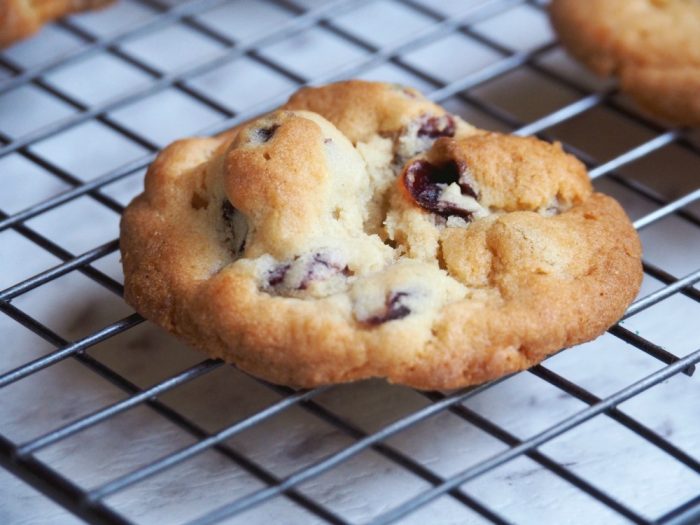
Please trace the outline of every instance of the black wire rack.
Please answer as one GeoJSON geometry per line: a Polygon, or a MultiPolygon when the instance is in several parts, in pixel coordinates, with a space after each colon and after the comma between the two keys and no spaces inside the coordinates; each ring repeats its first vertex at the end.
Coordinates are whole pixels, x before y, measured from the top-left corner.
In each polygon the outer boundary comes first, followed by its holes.
{"type": "MultiPolygon", "coordinates": [[[[420,83],[432,100],[464,109],[501,129],[563,142],[565,148],[586,162],[597,186],[622,197],[647,248],[660,238],[643,234],[670,218],[694,232],[700,225],[694,206],[700,198],[700,146],[690,130],[669,127],[643,114],[617,93],[614,85],[553,67],[548,58],[562,53],[551,36],[535,46],[508,45],[479,28],[491,20],[524,7],[544,20],[547,3],[533,0],[488,0],[461,2],[460,10],[447,10],[441,1],[391,0],[392,5],[426,22],[399,40],[380,44],[337,22],[341,16],[384,0],[337,0],[324,2],[268,0],[263,4],[287,15],[276,24],[247,38],[238,39],[198,16],[226,5],[225,0],[132,0],[131,5],[149,12],[115,33],[94,32],[72,17],[53,26],[79,44],[43,63],[22,64],[9,54],[1,55],[0,98],[29,86],[71,110],[27,132],[5,132],[0,109],[0,159],[15,155],[60,181],[60,190],[11,212],[0,211],[0,234],[10,231],[61,261],[0,289],[0,310],[6,321],[20,325],[50,347],[37,357],[0,369],[0,405],[8,405],[12,389],[66,362],[74,362],[84,374],[97,374],[120,393],[80,414],[68,414],[27,436],[11,437],[0,419],[0,465],[74,515],[91,523],[120,524],[147,522],[121,512],[118,495],[128,492],[143,498],[142,483],[177,470],[183,463],[214,450],[220,463],[229,462],[253,480],[247,490],[230,490],[227,497],[184,520],[197,525],[220,522],[255,509],[265,509],[275,500],[284,499],[305,513],[272,522],[295,523],[391,523],[414,519],[414,523],[533,522],[496,504],[470,483],[524,457],[568,488],[605,508],[610,522],[675,524],[700,522],[700,485],[692,485],[680,502],[669,497],[663,512],[650,512],[585,472],[546,449],[549,444],[601,418],[637,437],[700,483],[700,447],[685,446],[626,406],[671,380],[683,382],[678,394],[663,406],[671,414],[684,402],[696,410],[683,421],[700,443],[698,384],[691,376],[700,357],[700,329],[683,320],[685,350],[671,352],[663,342],[634,329],[663,319],[674,331],[673,320],[699,306],[700,259],[688,240],[685,276],[663,257],[643,260],[647,286],[619,323],[609,330],[600,346],[623,345],[653,364],[637,375],[616,371],[617,383],[597,391],[549,366],[565,352],[519,375],[534,385],[549,385],[549,397],[570,399],[572,410],[554,413],[547,423],[523,435],[478,408],[480,400],[517,376],[468,389],[449,392],[413,392],[413,405],[371,424],[359,423],[326,401],[339,389],[381,390],[379,402],[407,389],[374,383],[296,391],[250,378],[217,361],[198,359],[145,385],[119,367],[120,337],[142,325],[144,320],[135,312],[74,339],[63,336],[21,300],[69,275],[80,274],[119,298],[123,288],[119,278],[99,263],[118,254],[117,238],[77,254],[37,228],[32,221],[78,199],[87,199],[119,215],[125,203],[108,192],[117,181],[137,180],[165,142],[134,129],[117,116],[121,109],[169,89],[195,102],[217,117],[198,133],[214,134],[280,104],[293,88],[364,75],[373,68],[387,65],[420,83]],[[156,448],[147,461],[124,470],[108,470],[99,482],[87,485],[53,464],[46,450],[137,410],[151,411],[189,437],[160,452],[156,448]],[[370,450],[390,466],[419,480],[422,488],[359,518],[339,510],[307,486],[370,450]],[[320,422],[336,436],[338,445],[318,454],[299,467],[280,472],[255,453],[237,445],[236,438],[293,411],[320,422]],[[90,179],[63,166],[38,146],[93,121],[138,146],[142,154],[90,179]],[[484,453],[474,441],[471,461],[446,473],[400,445],[398,437],[447,413],[464,426],[486,434],[500,446],[484,453]],[[253,408],[214,430],[167,397],[195,383],[206,383],[221,369],[231,370],[255,398],[254,388],[267,390],[270,403],[241,402],[253,408]],[[196,77],[243,58],[285,80],[287,91],[236,109],[197,86],[196,77]],[[129,65],[146,79],[104,100],[87,102],[51,80],[53,74],[91,57],[105,55],[129,65]],[[358,50],[319,75],[307,75],[264,51],[284,40],[318,28],[358,50]],[[443,79],[406,56],[447,36],[472,41],[497,58],[457,78],[443,79]],[[128,43],[175,25],[212,44],[208,52],[184,66],[162,69],[130,50],[128,43]],[[569,92],[569,99],[529,118],[510,110],[507,103],[522,96],[511,76],[526,71],[569,92]],[[624,170],[672,147],[697,167],[672,176],[682,182],[665,191],[649,178],[632,176],[624,170]],[[585,122],[595,110],[625,121],[641,131],[602,161],[574,139],[583,135],[606,144],[606,129],[585,122]],[[450,515],[419,513],[445,499],[454,504],[450,515]],[[498,97],[484,96],[484,87],[502,82],[508,87],[498,97]],[[111,356],[92,351],[112,340],[111,356]]],[[[611,440],[607,447],[610,459],[627,446],[611,440]]],[[[195,476],[179,480],[185,492],[200,482],[195,476]]],[[[31,415],[36,408],[27,402],[11,409],[31,415]]],[[[615,485],[635,486],[619,473],[612,476],[615,485]]],[[[445,448],[436,454],[449,462],[455,451],[445,448]]],[[[152,433],[145,437],[157,443],[170,438],[152,433]]],[[[587,445],[570,441],[568,446],[585,451],[587,445]]],[[[65,396],[70,384],[51,395],[65,396]]],[[[168,522],[181,522],[183,517],[172,515],[168,522]]],[[[434,433],[448,431],[435,423],[434,433]]],[[[535,490],[529,498],[544,497],[535,490]]],[[[80,446],[71,455],[81,456],[80,446]]]]}

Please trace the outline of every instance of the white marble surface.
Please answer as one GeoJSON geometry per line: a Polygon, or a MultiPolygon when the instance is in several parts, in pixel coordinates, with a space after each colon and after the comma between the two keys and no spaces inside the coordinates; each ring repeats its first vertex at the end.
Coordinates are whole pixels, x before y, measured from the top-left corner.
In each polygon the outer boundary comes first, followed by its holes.
{"type": "MultiPolygon", "coordinates": [[[[650,520],[700,493],[700,476],[603,414],[548,443],[539,450],[650,520]]],[[[37,457],[85,488],[93,488],[194,441],[190,435],[142,405],[38,452],[37,457]]],[[[138,524],[182,523],[264,486],[262,482],[211,449],[107,499],[108,504],[138,524]]],[[[508,521],[525,524],[624,523],[624,519],[530,459],[522,456],[466,484],[462,489],[508,521]]],[[[126,397],[124,393],[78,363],[68,359],[0,391],[0,432],[19,444],[126,397]]],[[[430,484],[371,449],[327,473],[297,488],[350,522],[363,522],[429,488],[430,484]]],[[[280,478],[353,443],[353,438],[301,407],[293,407],[226,442],[280,478]]],[[[70,341],[79,338],[132,313],[120,298],[80,273],[73,272],[17,298],[12,303],[70,341]]],[[[525,371],[468,400],[466,406],[523,440],[585,407],[583,403],[525,371]]],[[[386,443],[441,476],[449,476],[506,449],[505,444],[447,411],[391,437],[386,443]]],[[[222,367],[159,397],[211,433],[281,399],[275,392],[229,367],[222,367]]],[[[608,334],[546,360],[545,366],[599,396],[606,396],[662,367],[661,363],[608,334]]],[[[91,355],[143,388],[199,362],[202,357],[147,322],[88,350],[91,355]]],[[[91,121],[31,146],[31,151],[86,182],[149,153],[99,122],[91,121]]],[[[621,409],[700,460],[700,378],[678,375],[621,405],[621,409]]],[[[217,112],[172,88],[114,111],[109,117],[160,145],[224,119],[217,112]]],[[[429,403],[423,395],[376,380],[330,389],[315,401],[369,433],[429,403]]],[[[294,83],[248,58],[240,58],[189,80],[188,85],[236,111],[288,93],[294,83]]],[[[118,214],[84,196],[28,221],[27,225],[76,255],[118,237],[118,214]]],[[[495,104],[525,123],[581,98],[579,94],[525,67],[474,88],[473,96],[495,104]]],[[[653,132],[602,106],[547,131],[603,162],[653,137],[653,132]]],[[[150,81],[148,75],[113,56],[97,54],[48,75],[48,83],[92,105],[150,81]]],[[[263,49],[262,54],[309,79],[362,57],[366,52],[322,29],[309,30],[263,49]]],[[[700,347],[699,304],[677,294],[626,321],[623,325],[681,357],[700,347]]],[[[124,50],[154,67],[172,72],[219,49],[221,45],[178,23],[124,43],[124,50]]],[[[463,35],[450,34],[402,56],[405,62],[449,82],[498,61],[502,56],[463,35]]],[[[670,216],[642,231],[646,259],[679,277],[700,268],[700,228],[670,216]]],[[[700,158],[672,144],[620,170],[626,177],[644,182],[670,198],[700,187],[700,158]]],[[[389,0],[378,0],[339,18],[336,25],[382,47],[431,24],[425,15],[389,0]]],[[[0,159],[0,210],[10,214],[69,188],[18,153],[0,159]]],[[[75,111],[35,86],[25,86],[0,96],[0,131],[18,138],[75,111]]],[[[80,521],[5,471],[0,470],[0,524],[72,524],[80,521]]],[[[292,16],[282,8],[250,0],[240,0],[195,17],[198,21],[241,41],[292,16]]],[[[512,49],[532,49],[552,39],[543,13],[522,5],[477,25],[475,30],[512,49]]],[[[11,229],[0,233],[0,290],[57,264],[59,260],[11,229]]],[[[7,317],[0,315],[0,373],[54,350],[50,345],[7,317]]],[[[3,53],[8,60],[30,68],[80,44],[72,34],[54,26],[3,53]]],[[[137,1],[124,0],[108,11],[73,18],[84,30],[106,36],[153,14],[137,1]]],[[[279,497],[225,523],[307,524],[321,521],[287,498],[279,497]]],[[[447,495],[401,521],[412,524],[472,524],[486,521],[447,495]]],[[[555,49],[541,56],[540,63],[594,89],[606,87],[555,49]]],[[[602,180],[596,185],[619,198],[634,219],[657,208],[612,181],[602,180]]],[[[431,85],[392,63],[371,67],[362,77],[403,82],[429,91],[431,85]]],[[[124,205],[141,189],[142,171],[106,187],[103,191],[124,205]]],[[[504,125],[453,98],[446,106],[479,126],[505,130],[504,125]]],[[[122,279],[117,252],[93,264],[114,279],[122,279]]],[[[450,15],[480,1],[424,2],[450,15]]],[[[660,283],[647,277],[641,296],[659,288],[660,283]]],[[[305,0],[302,5],[319,6],[322,0],[305,0]]]]}

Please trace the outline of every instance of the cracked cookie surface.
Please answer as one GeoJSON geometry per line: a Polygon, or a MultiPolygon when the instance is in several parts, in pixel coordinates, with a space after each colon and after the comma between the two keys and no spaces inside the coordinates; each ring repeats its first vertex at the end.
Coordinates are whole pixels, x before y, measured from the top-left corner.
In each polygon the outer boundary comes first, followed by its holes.
{"type": "Polygon", "coordinates": [[[298,91],[282,108],[214,138],[194,138],[173,143],[160,154],[147,173],[144,192],[123,213],[121,237],[126,299],[143,315],[207,353],[273,382],[305,387],[375,377],[420,388],[450,388],[483,382],[530,366],[560,348],[595,338],[617,320],[635,295],[641,282],[640,243],[625,213],[613,199],[593,191],[583,165],[556,145],[479,130],[407,88],[385,84],[351,81],[298,91]]]}
{"type": "Polygon", "coordinates": [[[552,21],[561,41],[570,53],[599,75],[619,77],[622,90],[631,95],[639,104],[653,113],[682,125],[700,126],[700,0],[553,0],[550,8],[552,21]]]}

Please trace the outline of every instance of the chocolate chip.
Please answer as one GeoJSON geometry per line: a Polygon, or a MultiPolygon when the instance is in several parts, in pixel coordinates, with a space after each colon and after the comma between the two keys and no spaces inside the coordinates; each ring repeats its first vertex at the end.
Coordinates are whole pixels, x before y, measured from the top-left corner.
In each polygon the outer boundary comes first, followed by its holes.
{"type": "Polygon", "coordinates": [[[417,132],[417,137],[424,138],[436,139],[440,137],[453,137],[456,130],[456,126],[454,118],[448,114],[440,116],[434,116],[424,115],[421,117],[420,126],[417,132]]]}
{"type": "Polygon", "coordinates": [[[279,124],[274,124],[270,126],[265,128],[259,128],[255,131],[255,135],[258,142],[264,143],[268,142],[274,135],[276,131],[279,127],[279,124]]]}
{"type": "Polygon", "coordinates": [[[441,165],[435,165],[425,160],[417,160],[407,167],[404,174],[404,185],[414,200],[422,207],[443,217],[458,216],[468,220],[472,219],[472,212],[460,208],[448,202],[439,199],[448,184],[457,183],[460,187],[461,193],[477,199],[476,193],[471,186],[459,178],[467,168],[453,160],[441,165]]]}
{"type": "Polygon", "coordinates": [[[385,302],[385,310],[382,314],[370,317],[366,322],[371,325],[378,325],[386,322],[403,318],[409,315],[411,312],[410,308],[404,304],[403,305],[405,298],[409,297],[409,292],[392,292],[387,298],[385,302]]]}

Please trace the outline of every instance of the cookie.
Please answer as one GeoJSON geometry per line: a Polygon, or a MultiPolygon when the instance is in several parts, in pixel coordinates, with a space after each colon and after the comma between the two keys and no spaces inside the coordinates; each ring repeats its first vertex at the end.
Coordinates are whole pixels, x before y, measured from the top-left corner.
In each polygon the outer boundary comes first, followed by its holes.
{"type": "Polygon", "coordinates": [[[551,19],[562,43],[570,53],[599,75],[619,77],[621,89],[652,113],[681,125],[700,126],[700,0],[552,0],[550,9],[551,19]]]}
{"type": "Polygon", "coordinates": [[[377,377],[423,389],[451,388],[479,383],[526,368],[563,347],[591,340],[617,320],[638,291],[642,274],[639,239],[621,207],[612,198],[593,191],[584,166],[557,144],[478,130],[411,89],[386,84],[351,81],[300,90],[280,109],[214,138],[193,138],[175,142],[161,153],[146,174],[145,191],[127,207],[120,226],[126,300],[141,314],[203,351],[272,382],[305,387],[377,377]]]}
{"type": "Polygon", "coordinates": [[[27,37],[39,30],[43,24],[70,14],[107,5],[113,0],[3,0],[0,4],[0,48],[5,47],[16,41],[27,37]]]}

